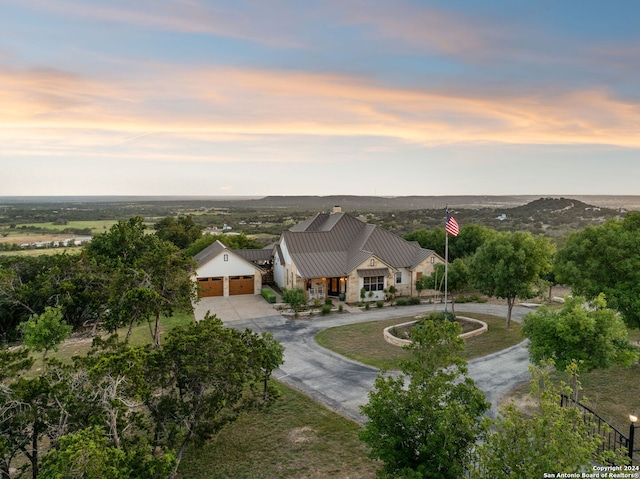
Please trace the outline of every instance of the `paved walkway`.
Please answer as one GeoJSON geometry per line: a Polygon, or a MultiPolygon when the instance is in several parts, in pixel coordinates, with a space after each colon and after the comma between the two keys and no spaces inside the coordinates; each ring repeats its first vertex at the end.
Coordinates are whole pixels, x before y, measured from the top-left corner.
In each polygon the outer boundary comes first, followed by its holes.
{"type": "MultiPolygon", "coordinates": [[[[318,345],[313,337],[320,331],[330,327],[372,321],[418,315],[441,309],[441,305],[419,305],[378,309],[355,314],[346,314],[294,319],[285,318],[272,309],[273,315],[261,317],[238,317],[226,324],[239,329],[250,328],[256,331],[270,331],[285,347],[285,360],[283,366],[273,374],[283,382],[292,386],[332,409],[359,422],[363,422],[364,418],[359,411],[359,407],[368,401],[368,394],[379,371],[375,368],[350,360],[318,345]]],[[[483,390],[493,406],[489,414],[495,418],[498,400],[517,384],[529,378],[528,351],[524,342],[509,349],[469,362],[469,375],[475,380],[478,387],[483,390]]],[[[468,303],[456,305],[456,312],[473,312],[506,316],[506,306],[468,303]]],[[[513,320],[520,321],[531,309],[515,306],[512,315],[513,320]]]]}

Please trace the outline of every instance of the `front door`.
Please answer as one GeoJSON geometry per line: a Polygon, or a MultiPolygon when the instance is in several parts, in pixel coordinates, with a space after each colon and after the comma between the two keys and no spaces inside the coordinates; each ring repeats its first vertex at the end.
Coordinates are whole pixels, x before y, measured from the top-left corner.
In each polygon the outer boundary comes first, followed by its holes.
{"type": "Polygon", "coordinates": [[[328,295],[331,296],[338,296],[340,292],[339,287],[340,289],[340,278],[334,278],[329,278],[328,295]]]}

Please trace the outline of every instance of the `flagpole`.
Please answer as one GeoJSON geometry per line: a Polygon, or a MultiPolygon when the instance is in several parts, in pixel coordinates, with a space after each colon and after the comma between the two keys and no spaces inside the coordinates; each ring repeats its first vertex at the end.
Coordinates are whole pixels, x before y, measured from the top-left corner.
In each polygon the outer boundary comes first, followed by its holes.
{"type": "MultiPolygon", "coordinates": [[[[448,311],[447,295],[448,285],[448,240],[449,234],[445,229],[445,287],[444,292],[445,312],[445,316],[448,311]]],[[[448,204],[446,208],[447,217],[448,219],[448,204]]]]}

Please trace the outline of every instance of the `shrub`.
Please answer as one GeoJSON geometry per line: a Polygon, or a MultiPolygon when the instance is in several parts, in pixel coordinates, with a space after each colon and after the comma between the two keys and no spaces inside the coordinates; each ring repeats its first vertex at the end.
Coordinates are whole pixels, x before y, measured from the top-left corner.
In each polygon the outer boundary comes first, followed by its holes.
{"type": "Polygon", "coordinates": [[[274,304],[276,301],[276,296],[274,292],[270,289],[268,288],[264,288],[261,290],[261,294],[266,301],[271,304],[274,304]]]}
{"type": "Polygon", "coordinates": [[[333,302],[331,298],[326,298],[324,304],[327,305],[332,306],[333,304],[333,302]]]}
{"type": "Polygon", "coordinates": [[[377,300],[379,301],[376,301],[376,307],[378,308],[382,308],[384,304],[385,303],[381,300],[377,300]]]}
{"type": "Polygon", "coordinates": [[[488,299],[486,298],[478,298],[477,302],[480,303],[487,303],[488,299]]]}
{"type": "Polygon", "coordinates": [[[295,312],[297,318],[297,313],[299,312],[306,301],[303,289],[298,288],[294,289],[288,289],[284,288],[282,293],[282,297],[284,302],[290,306],[295,312]]]}
{"type": "Polygon", "coordinates": [[[370,303],[365,303],[365,309],[368,310],[370,309],[370,303]]]}
{"type": "Polygon", "coordinates": [[[451,321],[455,321],[456,317],[456,316],[453,312],[447,311],[443,311],[439,316],[443,319],[445,319],[451,321]]]}
{"type": "Polygon", "coordinates": [[[407,304],[410,305],[417,305],[421,303],[421,301],[419,297],[416,297],[412,296],[408,298],[407,299],[407,304]]]}
{"type": "Polygon", "coordinates": [[[339,304],[338,308],[338,312],[342,313],[344,309],[343,304],[339,304]]]}
{"type": "Polygon", "coordinates": [[[318,308],[320,307],[322,303],[320,299],[315,299],[313,305],[314,307],[318,308]]]}
{"type": "Polygon", "coordinates": [[[326,304],[322,306],[321,313],[323,315],[329,314],[331,311],[331,305],[327,304],[326,304]]]}
{"type": "Polygon", "coordinates": [[[398,298],[396,301],[396,305],[401,306],[405,306],[409,304],[408,302],[408,298],[398,298]]]}

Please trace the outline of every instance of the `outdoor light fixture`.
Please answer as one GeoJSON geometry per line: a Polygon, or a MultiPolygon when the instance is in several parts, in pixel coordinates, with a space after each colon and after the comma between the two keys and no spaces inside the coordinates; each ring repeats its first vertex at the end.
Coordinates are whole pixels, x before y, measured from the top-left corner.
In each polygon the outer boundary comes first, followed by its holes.
{"type": "Polygon", "coordinates": [[[628,455],[632,462],[633,459],[633,453],[635,452],[634,447],[634,443],[635,429],[640,427],[635,424],[638,420],[637,414],[633,413],[629,414],[630,425],[629,430],[628,454],[628,455]]]}

